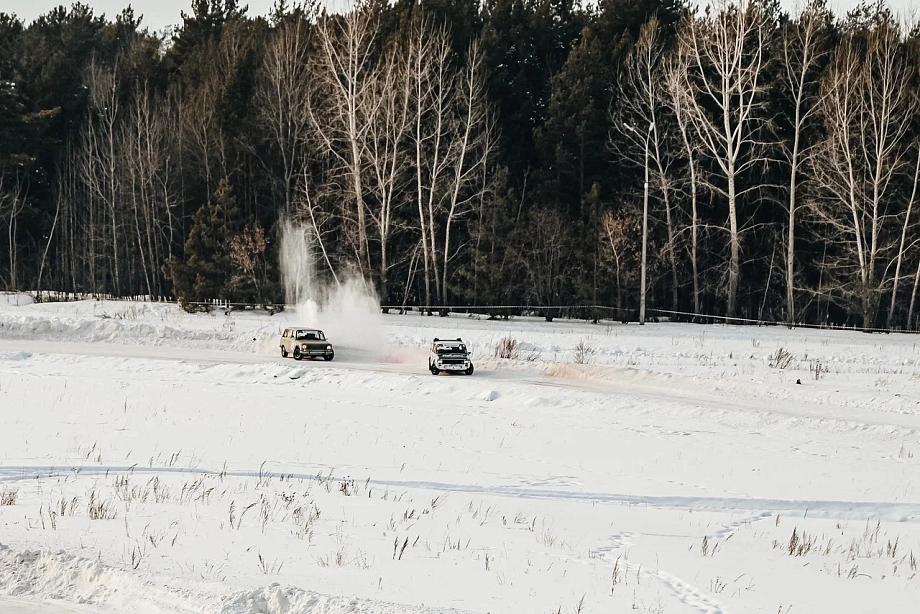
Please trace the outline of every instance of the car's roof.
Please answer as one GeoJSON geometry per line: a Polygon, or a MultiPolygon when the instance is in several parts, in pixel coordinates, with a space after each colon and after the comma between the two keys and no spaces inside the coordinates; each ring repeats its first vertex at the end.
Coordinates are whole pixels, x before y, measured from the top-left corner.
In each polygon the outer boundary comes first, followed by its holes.
{"type": "Polygon", "coordinates": [[[457,339],[450,340],[452,339],[439,339],[434,342],[434,343],[439,344],[461,344],[465,343],[461,340],[457,339]]]}
{"type": "Polygon", "coordinates": [[[322,330],[313,328],[294,327],[290,327],[286,330],[291,330],[301,332],[323,332],[322,330]]]}

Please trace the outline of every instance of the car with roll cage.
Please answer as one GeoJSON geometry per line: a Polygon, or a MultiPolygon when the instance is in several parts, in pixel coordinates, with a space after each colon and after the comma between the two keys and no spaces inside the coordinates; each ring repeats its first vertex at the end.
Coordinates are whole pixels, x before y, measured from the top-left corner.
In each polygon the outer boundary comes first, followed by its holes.
{"type": "Polygon", "coordinates": [[[430,372],[434,375],[438,375],[442,372],[449,373],[459,373],[467,375],[472,375],[474,371],[474,366],[472,362],[467,344],[461,338],[453,339],[444,339],[434,338],[429,354],[428,364],[430,372]]]}

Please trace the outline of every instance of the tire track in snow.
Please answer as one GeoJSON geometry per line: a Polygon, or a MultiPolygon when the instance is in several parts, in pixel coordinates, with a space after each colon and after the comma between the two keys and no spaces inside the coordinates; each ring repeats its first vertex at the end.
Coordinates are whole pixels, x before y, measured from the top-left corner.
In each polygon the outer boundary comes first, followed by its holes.
{"type": "MultiPolygon", "coordinates": [[[[369,485],[440,492],[487,495],[512,498],[641,505],[662,509],[687,509],[697,511],[728,512],[750,512],[765,517],[776,513],[793,514],[807,512],[810,516],[853,520],[882,520],[890,522],[920,522],[920,505],[904,503],[859,501],[807,500],[698,496],[640,495],[598,492],[581,492],[533,488],[511,485],[482,485],[427,481],[369,479],[369,485]]],[[[210,475],[228,475],[236,477],[257,478],[264,476],[267,469],[237,470],[198,468],[121,466],[111,465],[80,466],[76,465],[9,465],[0,467],[0,484],[67,475],[73,477],[131,473],[139,475],[169,474],[210,475]]],[[[303,480],[328,479],[318,474],[291,472],[281,467],[271,467],[272,474],[303,480]]],[[[332,478],[337,482],[345,478],[332,478]]]]}

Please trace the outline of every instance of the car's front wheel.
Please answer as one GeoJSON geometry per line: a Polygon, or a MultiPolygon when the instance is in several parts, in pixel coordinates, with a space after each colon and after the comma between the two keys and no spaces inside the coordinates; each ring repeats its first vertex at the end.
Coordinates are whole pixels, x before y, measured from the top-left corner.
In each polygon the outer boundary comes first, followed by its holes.
{"type": "Polygon", "coordinates": [[[301,351],[299,347],[295,347],[294,351],[293,352],[293,358],[298,361],[302,359],[302,355],[301,351]]]}
{"type": "Polygon", "coordinates": [[[324,360],[327,361],[332,361],[334,358],[334,352],[333,354],[329,354],[324,356],[324,360]]]}
{"type": "Polygon", "coordinates": [[[465,375],[472,375],[474,371],[474,368],[472,364],[470,364],[470,366],[464,371],[465,375]]]}
{"type": "Polygon", "coordinates": [[[432,374],[436,376],[440,373],[439,369],[435,366],[433,364],[429,363],[429,369],[432,374]]]}
{"type": "Polygon", "coordinates": [[[284,346],[281,346],[281,354],[282,358],[287,358],[288,356],[288,352],[284,346]]]}

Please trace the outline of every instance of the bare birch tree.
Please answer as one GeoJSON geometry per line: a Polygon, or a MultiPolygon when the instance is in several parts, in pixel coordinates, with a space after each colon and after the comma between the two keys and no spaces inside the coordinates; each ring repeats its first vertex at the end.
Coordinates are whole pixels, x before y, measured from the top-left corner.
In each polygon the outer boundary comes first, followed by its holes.
{"type": "Polygon", "coordinates": [[[666,86],[669,106],[673,115],[686,165],[686,182],[689,186],[690,208],[690,253],[693,294],[693,313],[699,315],[701,290],[699,264],[700,216],[698,208],[698,199],[700,184],[700,170],[699,165],[701,141],[698,137],[696,126],[693,122],[693,106],[689,96],[689,62],[684,45],[680,45],[671,58],[666,69],[666,86]]]}
{"type": "Polygon", "coordinates": [[[463,73],[457,81],[455,132],[452,137],[451,164],[448,192],[445,208],[441,295],[442,304],[447,305],[449,301],[448,286],[448,271],[453,250],[452,239],[453,226],[462,217],[474,211],[489,188],[489,163],[496,147],[496,130],[486,97],[486,85],[482,52],[478,42],[474,42],[470,48],[463,73]]]}
{"type": "Polygon", "coordinates": [[[789,177],[787,203],[787,227],[785,264],[786,284],[786,319],[791,322],[796,321],[795,298],[795,268],[797,212],[800,205],[799,194],[800,170],[810,154],[811,146],[803,140],[805,128],[817,111],[817,90],[815,85],[822,62],[828,53],[827,38],[827,27],[829,15],[825,0],[810,0],[795,21],[786,25],[781,34],[782,63],[779,74],[782,87],[787,90],[792,102],[792,115],[789,119],[792,136],[791,144],[783,140],[783,149],[789,165],[789,177]]]}
{"type": "Polygon", "coordinates": [[[836,57],[825,78],[820,108],[826,134],[814,162],[821,192],[811,207],[819,223],[819,237],[835,248],[829,276],[836,281],[832,288],[844,302],[852,303],[862,315],[864,327],[874,324],[881,295],[889,279],[889,270],[894,266],[896,273],[890,280],[895,295],[904,249],[905,226],[911,223],[910,209],[899,190],[901,184],[910,158],[907,134],[914,111],[908,69],[904,56],[899,26],[889,18],[882,18],[862,40],[851,34],[839,46],[836,57]]]}
{"type": "Polygon", "coordinates": [[[638,252],[636,245],[635,236],[641,232],[641,220],[636,216],[629,213],[623,213],[615,215],[607,211],[602,217],[601,230],[603,237],[601,253],[604,261],[612,271],[614,277],[615,305],[619,317],[624,316],[624,287],[631,283],[637,278],[638,262],[638,252]]]}
{"type": "Polygon", "coordinates": [[[148,296],[162,295],[163,285],[161,266],[169,257],[170,228],[175,204],[171,186],[169,140],[169,120],[165,100],[151,92],[147,83],[141,83],[135,89],[130,106],[126,111],[121,125],[118,150],[123,170],[123,202],[131,204],[130,215],[136,250],[148,296]]]}
{"type": "Polygon", "coordinates": [[[380,245],[379,264],[377,272],[378,292],[381,299],[386,300],[388,284],[388,273],[393,263],[390,254],[389,246],[394,229],[394,216],[407,199],[405,194],[409,178],[410,158],[407,149],[410,126],[410,116],[411,84],[409,80],[407,63],[402,48],[394,44],[388,51],[377,74],[373,94],[365,98],[363,112],[368,118],[369,130],[367,152],[369,172],[369,192],[373,194],[373,204],[369,209],[380,245]]]}
{"type": "Polygon", "coordinates": [[[718,172],[718,177],[707,181],[709,189],[727,199],[729,244],[730,248],[726,315],[735,316],[741,273],[741,225],[739,221],[739,208],[747,192],[755,188],[741,185],[743,175],[756,164],[765,162],[763,133],[766,123],[762,77],[766,62],[767,25],[762,7],[752,0],[718,0],[704,17],[693,21],[682,33],[681,41],[690,63],[689,80],[691,94],[688,98],[695,125],[704,150],[718,172]]]}
{"type": "Polygon", "coordinates": [[[672,127],[667,105],[666,75],[664,63],[664,51],[661,39],[659,22],[653,17],[642,28],[635,48],[628,58],[623,81],[624,95],[611,119],[615,129],[628,141],[629,147],[622,153],[637,166],[642,166],[647,144],[652,182],[657,188],[663,206],[668,240],[664,246],[671,277],[671,309],[678,310],[679,283],[676,249],[677,237],[679,231],[676,217],[672,168],[674,157],[672,127]]]}
{"type": "Polygon", "coordinates": [[[418,207],[424,267],[425,303],[430,306],[432,296],[441,297],[441,281],[437,256],[438,210],[441,205],[445,178],[449,172],[451,140],[450,135],[455,76],[450,63],[451,48],[447,33],[443,28],[435,29],[427,19],[422,18],[413,25],[408,50],[410,81],[412,85],[412,121],[411,138],[414,149],[414,164],[416,176],[416,199],[418,207]],[[434,280],[434,293],[430,286],[434,280]]]}
{"type": "Polygon", "coordinates": [[[373,46],[377,25],[370,11],[360,5],[344,15],[323,15],[317,25],[318,53],[314,73],[321,84],[325,106],[321,109],[313,104],[308,108],[313,126],[329,154],[337,160],[346,179],[353,205],[351,212],[354,216],[350,226],[351,242],[355,252],[358,266],[362,272],[370,270],[367,233],[364,167],[369,120],[363,113],[367,106],[365,99],[373,94],[376,79],[373,46]]]}

